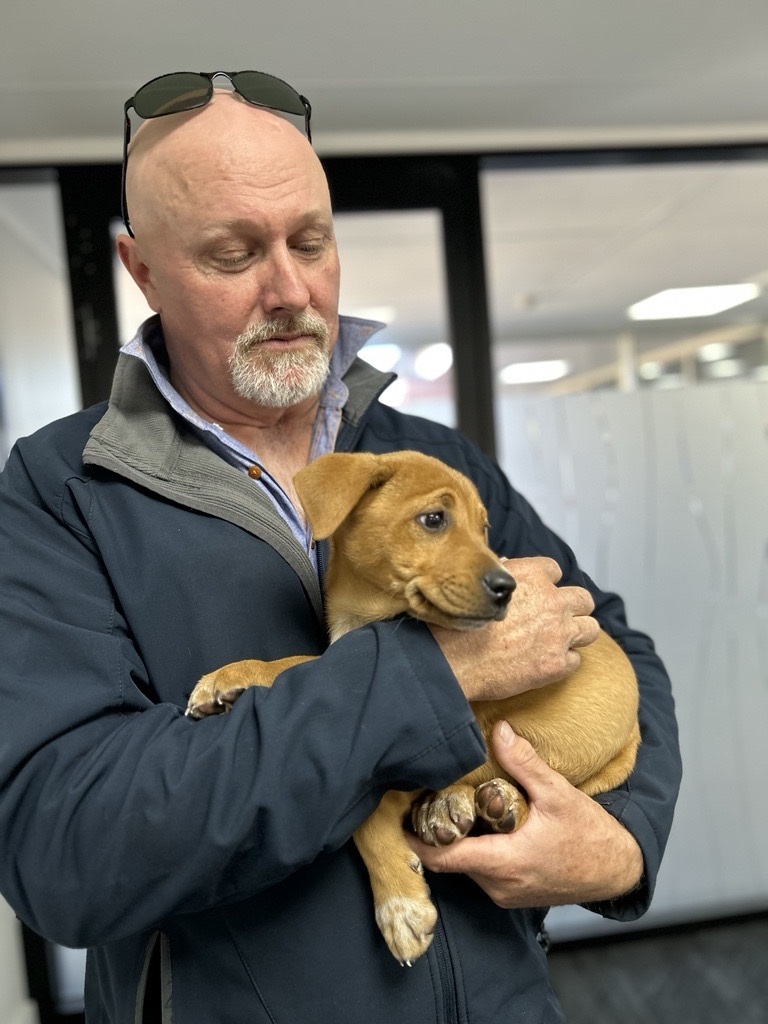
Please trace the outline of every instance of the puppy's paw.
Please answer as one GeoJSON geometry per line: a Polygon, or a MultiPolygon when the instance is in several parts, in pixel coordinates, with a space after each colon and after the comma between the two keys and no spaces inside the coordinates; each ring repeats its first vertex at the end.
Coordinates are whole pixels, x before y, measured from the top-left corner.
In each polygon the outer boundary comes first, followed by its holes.
{"type": "Polygon", "coordinates": [[[189,698],[185,714],[197,720],[209,716],[228,712],[236,700],[247,687],[234,673],[228,670],[231,666],[226,666],[201,678],[194,688],[189,698]]]}
{"type": "Polygon", "coordinates": [[[400,964],[410,966],[427,950],[431,942],[437,919],[436,909],[428,897],[419,897],[393,896],[375,908],[376,921],[388,947],[400,964]]]}
{"type": "Polygon", "coordinates": [[[474,800],[477,813],[496,832],[509,833],[520,827],[528,817],[528,804],[521,790],[511,782],[497,778],[481,785],[475,791],[474,800]]]}
{"type": "Polygon", "coordinates": [[[422,841],[432,846],[446,846],[467,835],[474,822],[476,814],[473,788],[465,785],[458,784],[437,792],[424,794],[413,803],[411,814],[413,829],[422,841]]]}

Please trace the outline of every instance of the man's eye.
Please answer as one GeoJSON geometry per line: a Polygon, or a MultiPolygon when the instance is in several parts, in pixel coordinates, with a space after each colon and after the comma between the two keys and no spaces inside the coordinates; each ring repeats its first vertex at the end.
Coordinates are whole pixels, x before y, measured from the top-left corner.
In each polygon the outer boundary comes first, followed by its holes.
{"type": "Polygon", "coordinates": [[[425,512],[416,517],[418,522],[427,530],[432,532],[436,532],[444,528],[447,524],[447,518],[445,513],[441,510],[425,512]]]}
{"type": "Polygon", "coordinates": [[[315,239],[308,239],[297,242],[294,247],[295,251],[302,257],[311,258],[315,258],[323,256],[327,250],[328,244],[326,238],[319,238],[315,239]]]}
{"type": "Polygon", "coordinates": [[[250,259],[250,253],[241,253],[241,254],[229,256],[218,256],[216,259],[217,264],[224,269],[236,269],[243,265],[250,259]]]}

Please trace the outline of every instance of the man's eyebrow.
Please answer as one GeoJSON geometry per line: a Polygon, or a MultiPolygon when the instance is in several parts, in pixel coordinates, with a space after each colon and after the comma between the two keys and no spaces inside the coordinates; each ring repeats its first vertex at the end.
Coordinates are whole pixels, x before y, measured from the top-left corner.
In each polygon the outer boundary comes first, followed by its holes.
{"type": "MultiPolygon", "coordinates": [[[[258,227],[258,222],[249,217],[236,217],[224,221],[200,226],[200,235],[206,241],[211,241],[250,234],[258,227]]],[[[333,216],[327,211],[319,209],[306,212],[296,217],[294,223],[290,225],[289,236],[293,235],[305,230],[320,230],[330,235],[334,235],[333,216]]]]}
{"type": "Polygon", "coordinates": [[[318,210],[308,211],[297,218],[297,230],[301,230],[307,227],[314,228],[319,228],[332,233],[333,231],[333,216],[327,210],[317,209],[318,210]]]}

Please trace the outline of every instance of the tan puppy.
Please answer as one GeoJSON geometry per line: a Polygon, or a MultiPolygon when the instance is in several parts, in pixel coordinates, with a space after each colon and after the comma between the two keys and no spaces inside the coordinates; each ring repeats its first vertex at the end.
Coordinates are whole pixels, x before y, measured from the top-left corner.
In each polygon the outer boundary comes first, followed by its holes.
{"type": "MultiPolygon", "coordinates": [[[[327,616],[331,642],[358,626],[406,613],[438,626],[468,630],[505,617],[515,583],[499,559],[487,546],[487,513],[474,486],[466,477],[431,457],[413,451],[387,454],[327,454],[296,475],[295,485],[316,539],[331,539],[326,582],[327,616]]],[[[491,756],[483,766],[439,793],[388,792],[372,815],[353,836],[370,875],[376,919],[391,952],[402,963],[411,963],[428,948],[437,918],[419,860],[406,841],[402,822],[412,805],[413,830],[426,842],[443,846],[466,834],[479,817],[500,833],[522,826],[529,813],[525,797],[491,756]]],[[[633,768],[639,739],[637,683],[630,663],[617,644],[601,631],[597,641],[581,650],[582,666],[566,679],[501,701],[476,702],[472,706],[487,742],[494,723],[505,718],[518,734],[529,740],[543,759],[589,796],[610,790],[625,780],[633,768]]],[[[271,662],[247,661],[230,664],[202,678],[190,696],[187,713],[196,718],[225,711],[247,686],[270,685],[285,668],[310,659],[300,656],[271,662]]]]}

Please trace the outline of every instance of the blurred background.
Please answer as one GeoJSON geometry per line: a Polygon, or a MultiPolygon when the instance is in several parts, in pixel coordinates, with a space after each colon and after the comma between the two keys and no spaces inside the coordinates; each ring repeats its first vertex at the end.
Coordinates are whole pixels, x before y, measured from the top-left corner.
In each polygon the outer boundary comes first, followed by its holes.
{"type": "MultiPolygon", "coordinates": [[[[374,364],[399,374],[384,401],[457,426],[494,457],[601,585],[624,595],[631,622],[654,636],[675,685],[686,773],[676,820],[651,913],[634,926],[616,926],[572,907],[550,914],[553,977],[572,1022],[747,1022],[768,1020],[768,829],[763,788],[768,769],[768,530],[768,6],[764,0],[644,0],[589,0],[356,3],[274,5],[188,1],[176,7],[108,0],[7,0],[0,40],[0,466],[14,440],[58,416],[107,397],[116,354],[148,312],[112,254],[119,216],[123,104],[144,82],[167,71],[259,69],[286,79],[312,101],[314,142],[330,177],[342,263],[342,312],[387,323],[362,354],[374,364]]],[[[21,927],[0,902],[0,1020],[15,1024],[81,1019],[83,953],[51,947],[21,927]]]]}

